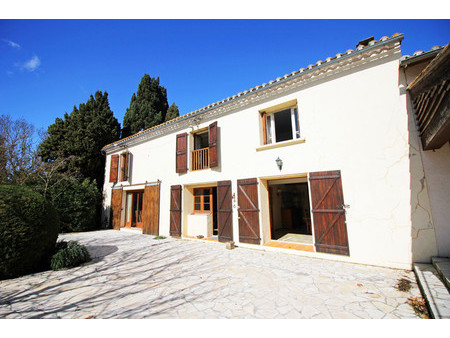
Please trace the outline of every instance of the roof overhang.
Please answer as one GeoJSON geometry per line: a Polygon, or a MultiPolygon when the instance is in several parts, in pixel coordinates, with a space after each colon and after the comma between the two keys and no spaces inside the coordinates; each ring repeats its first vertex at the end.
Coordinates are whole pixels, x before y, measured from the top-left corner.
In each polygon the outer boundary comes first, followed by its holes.
{"type": "Polygon", "coordinates": [[[447,44],[440,52],[417,77],[408,87],[412,102],[413,102],[416,115],[418,128],[421,138],[424,150],[438,149],[445,143],[450,141],[450,99],[449,95],[450,85],[450,44],[447,44]]]}

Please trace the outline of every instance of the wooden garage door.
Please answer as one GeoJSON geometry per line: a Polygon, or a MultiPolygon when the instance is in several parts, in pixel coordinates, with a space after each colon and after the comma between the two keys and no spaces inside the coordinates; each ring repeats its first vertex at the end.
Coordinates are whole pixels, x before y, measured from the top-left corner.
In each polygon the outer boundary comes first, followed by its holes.
{"type": "Polygon", "coordinates": [[[120,228],[120,224],[122,205],[122,187],[120,188],[112,189],[111,204],[111,217],[113,229],[119,230],[120,228]]]}
{"type": "Polygon", "coordinates": [[[171,191],[170,214],[170,236],[181,237],[181,210],[182,212],[181,203],[181,195],[182,189],[181,185],[171,186],[171,191]]]}
{"type": "Polygon", "coordinates": [[[155,236],[159,235],[159,219],[160,197],[160,183],[155,184],[146,186],[144,191],[143,204],[143,234],[147,234],[155,236]]]}
{"type": "Polygon", "coordinates": [[[245,243],[256,244],[260,244],[260,237],[259,218],[257,178],[253,178],[251,179],[242,179],[237,181],[238,191],[238,205],[239,227],[239,241],[245,243]]]}
{"type": "Polygon", "coordinates": [[[345,255],[349,255],[349,248],[347,230],[346,226],[344,204],[340,171],[325,171],[323,172],[314,172],[309,174],[314,230],[316,251],[321,252],[345,255]]]}
{"type": "Polygon", "coordinates": [[[233,234],[232,211],[232,202],[231,181],[220,181],[217,185],[217,209],[218,215],[217,219],[218,223],[218,238],[219,242],[225,242],[233,240],[233,234]]]}

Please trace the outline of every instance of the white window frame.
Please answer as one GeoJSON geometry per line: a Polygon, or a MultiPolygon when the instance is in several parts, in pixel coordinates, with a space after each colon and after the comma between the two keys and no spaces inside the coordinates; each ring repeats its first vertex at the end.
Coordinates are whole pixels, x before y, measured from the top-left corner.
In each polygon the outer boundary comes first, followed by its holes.
{"type": "Polygon", "coordinates": [[[298,115],[298,110],[296,106],[289,108],[281,109],[270,113],[266,113],[266,140],[267,144],[274,144],[282,142],[287,142],[293,140],[300,139],[300,131],[298,115]],[[274,115],[282,111],[288,110],[290,108],[291,114],[291,120],[292,138],[288,140],[280,141],[276,141],[275,123],[275,119],[274,115]]]}

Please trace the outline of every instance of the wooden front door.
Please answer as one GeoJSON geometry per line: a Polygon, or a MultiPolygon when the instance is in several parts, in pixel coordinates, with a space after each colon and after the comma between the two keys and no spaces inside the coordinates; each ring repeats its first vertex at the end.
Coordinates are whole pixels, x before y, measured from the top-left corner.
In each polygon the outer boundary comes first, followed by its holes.
{"type": "Polygon", "coordinates": [[[147,234],[155,236],[159,236],[159,219],[160,197],[160,185],[159,183],[152,185],[146,186],[144,191],[143,208],[143,234],[147,234]]]}
{"type": "Polygon", "coordinates": [[[176,237],[181,237],[181,216],[182,208],[181,201],[182,185],[171,186],[171,190],[170,213],[170,235],[176,237]]]}
{"type": "Polygon", "coordinates": [[[259,212],[258,203],[258,189],[257,185],[258,183],[256,177],[251,179],[242,179],[237,181],[238,191],[238,205],[239,227],[239,241],[245,243],[256,244],[260,244],[259,212]]]}
{"type": "Polygon", "coordinates": [[[112,189],[111,204],[111,221],[113,229],[118,230],[120,229],[121,214],[122,206],[122,188],[114,188],[116,189],[112,189]]]}
{"type": "Polygon", "coordinates": [[[340,170],[334,171],[314,172],[309,174],[313,219],[316,251],[321,252],[345,255],[349,255],[349,248],[347,231],[345,219],[345,215],[343,195],[340,170]]]}
{"type": "Polygon", "coordinates": [[[125,226],[130,227],[134,227],[143,228],[143,199],[144,191],[137,191],[135,192],[128,192],[127,195],[126,203],[125,226]]]}
{"type": "Polygon", "coordinates": [[[233,233],[232,210],[232,202],[231,181],[220,181],[217,185],[217,211],[218,215],[217,219],[218,223],[218,238],[219,242],[225,242],[233,240],[233,233]]]}

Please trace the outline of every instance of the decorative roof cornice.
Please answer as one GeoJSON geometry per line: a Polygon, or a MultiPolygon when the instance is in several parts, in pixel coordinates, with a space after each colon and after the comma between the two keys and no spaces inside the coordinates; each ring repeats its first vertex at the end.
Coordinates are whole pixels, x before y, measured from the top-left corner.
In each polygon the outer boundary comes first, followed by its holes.
{"type": "Polygon", "coordinates": [[[400,50],[400,44],[404,37],[403,34],[396,33],[390,38],[384,36],[379,41],[373,40],[369,42],[367,46],[359,45],[356,50],[349,49],[343,54],[339,53],[334,57],[328,57],[324,61],[318,60],[315,65],[309,65],[306,69],[302,68],[284,76],[255,87],[181,116],[157,126],[147,129],[125,138],[105,146],[102,150],[108,153],[167,134],[199,124],[201,120],[208,120],[232,111],[280,94],[285,93],[301,86],[355,67],[359,65],[379,59],[376,55],[383,57],[385,52],[392,50],[400,50]]]}

